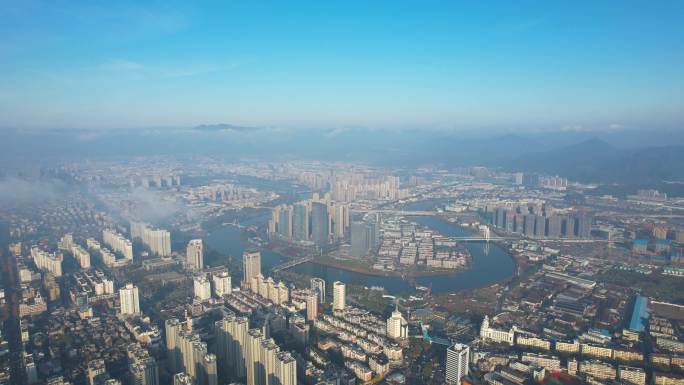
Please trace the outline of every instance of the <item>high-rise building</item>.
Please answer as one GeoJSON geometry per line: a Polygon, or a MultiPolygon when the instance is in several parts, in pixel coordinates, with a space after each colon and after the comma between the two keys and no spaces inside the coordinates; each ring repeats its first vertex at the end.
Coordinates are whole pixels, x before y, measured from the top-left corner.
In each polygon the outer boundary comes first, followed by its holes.
{"type": "Polygon", "coordinates": [[[256,251],[251,252],[245,251],[243,254],[243,277],[242,286],[245,288],[250,288],[254,292],[258,292],[258,287],[252,287],[252,280],[261,274],[261,256],[260,252],[256,251]]]}
{"type": "Polygon", "coordinates": [[[218,385],[217,362],[216,356],[211,353],[206,353],[201,357],[200,365],[197,377],[197,385],[218,385]]]}
{"type": "Polygon", "coordinates": [[[345,294],[346,286],[344,283],[336,280],[333,284],[333,310],[343,310],[346,306],[346,292],[345,294]]]}
{"type": "Polygon", "coordinates": [[[574,217],[565,217],[563,220],[562,224],[562,229],[564,237],[571,239],[576,237],[577,232],[576,231],[576,221],[574,217]]]}
{"type": "Polygon", "coordinates": [[[278,214],[278,223],[277,230],[280,235],[281,236],[286,239],[292,239],[292,230],[293,228],[292,223],[293,219],[291,206],[284,205],[279,208],[278,214]]]}
{"type": "Polygon", "coordinates": [[[294,358],[289,352],[279,352],[276,356],[275,371],[274,375],[276,379],[274,382],[270,382],[269,385],[297,385],[296,366],[296,362],[294,358]]]}
{"type": "Polygon", "coordinates": [[[56,277],[60,277],[62,274],[62,267],[63,257],[61,253],[49,253],[41,249],[37,246],[33,246],[31,249],[31,255],[37,268],[47,271],[51,273],[56,277]]]}
{"type": "Polygon", "coordinates": [[[299,203],[294,205],[293,209],[292,224],[292,229],[293,239],[299,241],[307,241],[309,238],[309,210],[307,205],[303,203],[299,203]]]}
{"type": "Polygon", "coordinates": [[[545,217],[541,215],[536,215],[535,218],[535,223],[534,234],[535,238],[543,238],[546,234],[546,217],[545,217]]]}
{"type": "Polygon", "coordinates": [[[531,238],[534,236],[535,232],[535,220],[536,216],[533,214],[528,214],[524,215],[524,235],[527,237],[531,238]]]}
{"type": "Polygon", "coordinates": [[[260,360],[261,343],[264,339],[263,333],[258,329],[250,329],[247,334],[245,354],[246,376],[246,385],[264,385],[266,384],[264,376],[263,365],[260,360]]]}
{"type": "Polygon", "coordinates": [[[232,279],[228,271],[221,271],[219,272],[212,273],[212,280],[213,292],[214,296],[220,298],[224,295],[231,294],[232,290],[232,279]]]}
{"type": "Polygon", "coordinates": [[[132,343],[127,348],[129,383],[133,385],[159,385],[158,367],[155,358],[150,355],[148,350],[144,348],[138,343],[132,343]]]}
{"type": "Polygon", "coordinates": [[[350,255],[359,258],[366,256],[371,247],[371,239],[373,230],[369,228],[368,224],[361,222],[353,222],[351,225],[351,246],[350,255]]]}
{"type": "Polygon", "coordinates": [[[131,222],[130,227],[131,238],[136,239],[141,239],[144,245],[148,247],[153,254],[160,256],[169,256],[171,253],[171,245],[170,232],[166,230],[150,228],[145,224],[141,223],[131,222]]]}
{"type": "Polygon", "coordinates": [[[217,340],[217,354],[219,362],[219,367],[227,373],[220,373],[224,377],[233,377],[233,379],[244,379],[246,375],[246,365],[245,367],[247,335],[249,328],[249,322],[247,317],[239,316],[231,312],[226,312],[223,319],[216,322],[217,340]]]}
{"type": "Polygon", "coordinates": [[[205,274],[200,274],[202,275],[195,276],[193,280],[194,296],[201,301],[207,300],[211,298],[211,283],[207,278],[205,274]]]}
{"type": "Polygon", "coordinates": [[[187,267],[191,270],[197,271],[203,269],[203,243],[201,239],[195,239],[189,241],[187,245],[186,252],[186,263],[187,267]]]}
{"type": "Polygon", "coordinates": [[[165,320],[165,332],[168,368],[170,372],[175,373],[181,370],[182,366],[179,359],[180,355],[180,342],[177,337],[180,333],[182,329],[182,325],[178,319],[173,318],[165,320]]]}
{"type": "Polygon", "coordinates": [[[140,313],[139,302],[138,288],[131,283],[129,283],[119,290],[120,306],[120,313],[124,315],[131,315],[140,313]]]}
{"type": "Polygon", "coordinates": [[[318,202],[312,202],[311,207],[311,239],[317,246],[322,247],[328,244],[329,226],[329,219],[327,207],[325,204],[318,202]]]}
{"type": "Polygon", "coordinates": [[[591,236],[591,232],[592,218],[587,215],[580,215],[577,219],[577,237],[581,239],[589,239],[591,236]]]}
{"type": "Polygon", "coordinates": [[[394,310],[392,314],[387,320],[386,331],[388,337],[395,339],[404,339],[408,337],[408,323],[406,320],[398,310],[394,310]]]}
{"type": "Polygon", "coordinates": [[[307,294],[306,301],[306,308],[307,320],[314,321],[318,316],[318,311],[319,297],[317,291],[312,290],[307,294]]]}
{"type": "Polygon", "coordinates": [[[561,237],[562,231],[562,218],[557,215],[553,215],[548,217],[547,226],[547,237],[551,239],[557,239],[561,237]]]}
{"type": "Polygon", "coordinates": [[[446,366],[446,380],[447,384],[460,384],[462,378],[469,374],[469,354],[470,350],[468,345],[456,343],[447,349],[446,366]]]}
{"type": "Polygon", "coordinates": [[[319,303],[325,303],[326,301],[326,283],[324,279],[316,277],[310,279],[311,285],[311,290],[317,293],[319,303]]]}
{"type": "Polygon", "coordinates": [[[105,243],[111,247],[114,251],[122,254],[125,259],[132,260],[133,258],[133,249],[131,241],[124,237],[124,236],[113,230],[105,229],[102,233],[103,239],[105,243]]]}

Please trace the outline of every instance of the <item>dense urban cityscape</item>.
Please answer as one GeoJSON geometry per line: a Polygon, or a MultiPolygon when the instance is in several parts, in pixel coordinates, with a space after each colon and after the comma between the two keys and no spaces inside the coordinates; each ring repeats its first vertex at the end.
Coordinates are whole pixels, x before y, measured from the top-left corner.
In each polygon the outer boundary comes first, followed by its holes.
{"type": "Polygon", "coordinates": [[[0,0],[0,385],[684,385],[684,1],[585,0],[563,1],[362,1],[0,0]]]}
{"type": "Polygon", "coordinates": [[[681,384],[684,367],[684,290],[684,226],[681,222],[684,200],[647,189],[622,198],[593,192],[597,187],[554,176],[471,167],[456,169],[389,169],[365,165],[306,161],[230,163],[200,156],[191,160],[141,158],[123,163],[107,161],[74,162],[43,170],[41,179],[61,186],[60,193],[29,205],[19,202],[2,207],[3,243],[4,382],[23,384],[262,384],[449,383],[527,384],[531,382],[681,384]]]}

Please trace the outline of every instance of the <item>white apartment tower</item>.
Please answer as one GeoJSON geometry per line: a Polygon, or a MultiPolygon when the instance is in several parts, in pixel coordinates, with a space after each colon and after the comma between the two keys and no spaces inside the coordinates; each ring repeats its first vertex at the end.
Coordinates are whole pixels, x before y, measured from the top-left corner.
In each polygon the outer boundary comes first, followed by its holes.
{"type": "Polygon", "coordinates": [[[119,290],[120,304],[120,310],[121,314],[126,315],[131,315],[140,313],[139,302],[138,288],[131,283],[129,283],[119,290]]]}
{"type": "Polygon", "coordinates": [[[460,344],[456,343],[447,349],[446,366],[446,384],[460,384],[461,379],[469,374],[469,346],[464,344],[460,344]]]}
{"type": "Polygon", "coordinates": [[[194,277],[193,281],[194,295],[197,298],[201,301],[207,300],[211,298],[211,282],[207,279],[206,275],[202,274],[194,277]]]}
{"type": "Polygon", "coordinates": [[[222,271],[218,272],[212,273],[212,279],[213,293],[215,297],[221,298],[225,295],[231,294],[232,290],[232,279],[228,271],[222,271]]]}
{"type": "Polygon", "coordinates": [[[346,286],[343,282],[339,281],[335,281],[333,284],[333,310],[343,310],[346,306],[346,296],[345,289],[346,291],[346,286]]]}
{"type": "Polygon", "coordinates": [[[395,339],[404,339],[408,337],[408,324],[406,320],[398,310],[395,310],[392,314],[390,318],[387,319],[387,325],[386,329],[388,337],[395,339]]]}
{"type": "Polygon", "coordinates": [[[201,239],[195,239],[189,241],[187,245],[186,252],[186,265],[190,270],[197,271],[203,269],[203,243],[201,239]]]}

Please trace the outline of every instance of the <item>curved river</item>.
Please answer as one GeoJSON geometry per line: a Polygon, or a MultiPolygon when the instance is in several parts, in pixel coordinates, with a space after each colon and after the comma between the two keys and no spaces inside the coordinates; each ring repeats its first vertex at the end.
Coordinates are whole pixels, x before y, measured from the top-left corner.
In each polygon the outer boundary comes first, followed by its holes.
{"type": "MultiPolygon", "coordinates": [[[[367,286],[383,286],[391,295],[413,293],[415,285],[426,286],[432,286],[433,293],[454,292],[460,290],[489,286],[494,283],[511,277],[515,270],[515,265],[512,259],[505,250],[494,244],[489,245],[488,249],[483,241],[468,241],[466,246],[472,256],[472,263],[470,269],[452,274],[426,277],[420,277],[413,279],[403,279],[399,277],[390,277],[374,276],[311,263],[295,266],[292,271],[310,276],[320,277],[330,283],[337,280],[352,284],[367,286]]],[[[244,250],[250,247],[248,241],[242,236],[239,228],[232,226],[224,226],[215,230],[204,239],[208,248],[239,258],[244,250]]],[[[427,216],[410,218],[417,223],[433,229],[446,236],[454,237],[471,235],[471,231],[452,223],[444,221],[436,217],[427,216]]],[[[262,249],[262,270],[266,272],[286,258],[281,255],[262,249]]],[[[408,207],[408,209],[419,210],[419,208],[408,207]]]]}

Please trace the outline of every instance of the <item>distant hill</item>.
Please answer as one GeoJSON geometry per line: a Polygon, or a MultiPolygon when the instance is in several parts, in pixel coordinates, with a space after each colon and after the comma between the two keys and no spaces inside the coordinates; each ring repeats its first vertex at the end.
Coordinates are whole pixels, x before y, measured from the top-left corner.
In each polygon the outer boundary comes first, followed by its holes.
{"type": "Polygon", "coordinates": [[[513,170],[524,170],[564,176],[570,179],[585,182],[609,182],[631,184],[639,184],[669,180],[684,180],[684,146],[672,146],[650,147],[631,149],[618,149],[601,140],[591,139],[579,143],[550,151],[527,153],[515,159],[505,168],[513,170]]]}
{"type": "Polygon", "coordinates": [[[195,129],[193,130],[209,132],[226,131],[233,131],[244,132],[255,131],[260,128],[234,125],[230,124],[218,123],[220,124],[211,124],[199,125],[193,128],[195,129]]]}

